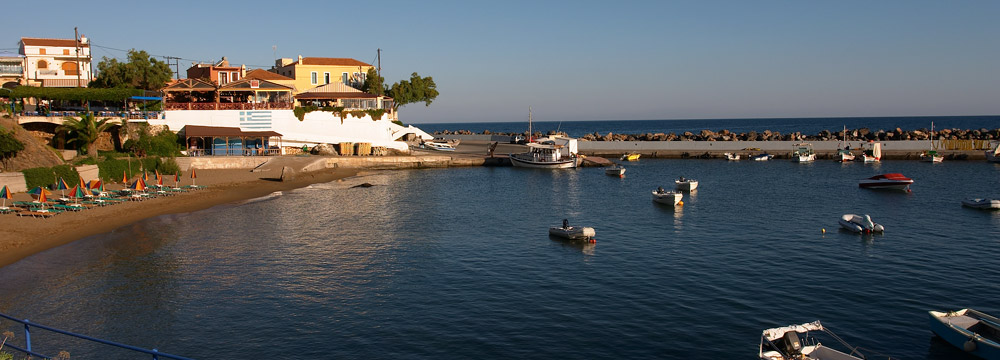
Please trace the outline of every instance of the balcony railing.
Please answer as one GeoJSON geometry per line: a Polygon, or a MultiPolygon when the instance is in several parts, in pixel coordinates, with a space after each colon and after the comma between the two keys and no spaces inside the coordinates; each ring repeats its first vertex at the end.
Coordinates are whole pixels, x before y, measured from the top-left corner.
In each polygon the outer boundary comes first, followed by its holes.
{"type": "Polygon", "coordinates": [[[292,104],[288,102],[258,103],[177,103],[169,102],[164,104],[164,110],[288,110],[292,109],[292,104]]]}

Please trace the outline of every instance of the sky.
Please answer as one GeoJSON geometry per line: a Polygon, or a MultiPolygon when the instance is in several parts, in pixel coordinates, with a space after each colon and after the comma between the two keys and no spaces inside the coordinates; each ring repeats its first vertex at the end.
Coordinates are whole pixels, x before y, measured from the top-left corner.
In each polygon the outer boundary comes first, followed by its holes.
{"type": "Polygon", "coordinates": [[[72,38],[74,26],[92,40],[94,57],[125,58],[124,50],[135,48],[156,55],[181,57],[181,72],[194,61],[210,62],[221,58],[253,68],[269,68],[277,57],[349,57],[375,65],[377,49],[382,49],[382,73],[388,84],[409,78],[411,73],[433,77],[440,95],[429,107],[421,103],[405,105],[398,114],[405,123],[487,122],[524,121],[531,105],[535,121],[898,116],[1000,115],[1000,1],[958,0],[702,1],[377,1],[214,2],[208,1],[128,2],[88,1],[86,7],[77,2],[54,0],[41,4],[21,1],[4,4],[6,18],[0,25],[0,52],[15,50],[20,37],[72,38]]]}

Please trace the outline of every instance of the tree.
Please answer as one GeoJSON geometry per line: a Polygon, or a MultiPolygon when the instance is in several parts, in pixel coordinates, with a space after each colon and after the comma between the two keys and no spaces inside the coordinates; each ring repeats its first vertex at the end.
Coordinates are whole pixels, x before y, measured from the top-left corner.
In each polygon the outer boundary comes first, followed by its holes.
{"type": "Polygon", "coordinates": [[[0,162],[7,166],[7,161],[17,155],[17,153],[24,149],[24,144],[17,139],[12,131],[8,131],[0,127],[0,162]]]}
{"type": "Polygon", "coordinates": [[[375,68],[371,68],[367,71],[366,80],[362,85],[361,90],[367,93],[376,95],[381,96],[385,95],[385,91],[384,78],[379,75],[375,68]]]}
{"type": "Polygon", "coordinates": [[[439,95],[432,77],[420,77],[417,72],[413,72],[409,81],[403,80],[392,85],[388,91],[388,95],[394,99],[393,110],[397,111],[399,107],[412,103],[424,102],[425,106],[429,106],[434,99],[439,95]]]}
{"type": "Polygon", "coordinates": [[[63,118],[65,122],[58,129],[65,131],[70,139],[68,142],[75,143],[79,149],[86,149],[87,156],[96,156],[96,150],[94,144],[101,133],[109,129],[113,124],[108,122],[111,118],[107,118],[100,120],[96,120],[92,111],[82,115],[79,119],[67,116],[63,118]]]}
{"type": "Polygon", "coordinates": [[[98,76],[90,83],[89,87],[106,88],[134,88],[148,90],[159,90],[170,80],[173,74],[169,66],[164,62],[151,57],[146,51],[132,49],[128,53],[128,62],[120,62],[116,59],[109,59],[105,56],[98,64],[98,76]]]}

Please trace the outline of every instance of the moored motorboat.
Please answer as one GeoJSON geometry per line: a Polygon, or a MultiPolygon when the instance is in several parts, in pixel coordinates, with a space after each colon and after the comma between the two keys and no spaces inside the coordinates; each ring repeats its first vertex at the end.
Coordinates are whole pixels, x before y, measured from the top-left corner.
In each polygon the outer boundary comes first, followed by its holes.
{"type": "Polygon", "coordinates": [[[843,141],[838,143],[838,150],[836,158],[834,158],[838,161],[843,162],[855,161],[855,155],[851,151],[848,141],[848,134],[845,124],[843,132],[843,141]]]}
{"type": "Polygon", "coordinates": [[[596,232],[593,227],[570,226],[567,219],[564,219],[562,226],[554,226],[549,228],[549,235],[570,240],[586,240],[590,241],[594,239],[596,232]]]}
{"type": "Polygon", "coordinates": [[[622,155],[621,160],[624,161],[636,161],[640,159],[641,154],[637,153],[629,153],[622,155]]]}
{"type": "Polygon", "coordinates": [[[941,311],[929,311],[930,321],[930,327],[933,332],[950,344],[971,354],[985,359],[1000,360],[1000,319],[973,309],[961,309],[961,310],[945,312],[941,311]]]}
{"type": "Polygon", "coordinates": [[[607,168],[605,168],[605,173],[606,175],[617,176],[623,177],[626,169],[623,167],[617,164],[613,164],[613,165],[607,168]]]}
{"type": "Polygon", "coordinates": [[[762,334],[759,349],[759,360],[851,360],[855,359],[859,360],[869,358],[860,352],[860,348],[849,344],[824,326],[818,321],[797,325],[792,325],[764,330],[762,334]],[[839,342],[846,349],[850,349],[850,354],[840,351],[823,344],[813,334],[827,334],[825,337],[839,342]]]}
{"type": "Polygon", "coordinates": [[[770,154],[765,153],[755,155],[750,158],[755,161],[768,161],[770,160],[775,156],[770,154]]]}
{"type": "Polygon", "coordinates": [[[882,156],[881,147],[881,143],[879,142],[870,141],[868,149],[863,151],[862,155],[855,159],[865,163],[869,163],[880,162],[882,156]]]}
{"type": "Polygon", "coordinates": [[[674,206],[682,204],[681,199],[682,201],[683,194],[679,192],[670,191],[666,191],[661,187],[656,190],[652,191],[653,201],[659,203],[674,206]]]}
{"type": "Polygon", "coordinates": [[[971,199],[966,199],[961,201],[963,206],[977,209],[992,210],[996,210],[1000,209],[1000,199],[992,199],[975,198],[971,199]]]}
{"type": "Polygon", "coordinates": [[[939,154],[933,150],[929,150],[921,153],[920,157],[920,161],[924,162],[939,163],[943,162],[944,156],[939,154]]]}
{"type": "Polygon", "coordinates": [[[839,221],[839,223],[843,228],[856,233],[880,233],[884,232],[884,228],[881,224],[877,224],[872,221],[869,215],[844,214],[839,221]]]}
{"type": "Polygon", "coordinates": [[[423,148],[432,150],[441,151],[455,151],[456,149],[455,145],[451,143],[446,142],[430,141],[424,141],[421,145],[423,148]]]}
{"type": "Polygon", "coordinates": [[[690,191],[695,190],[698,186],[698,181],[693,179],[688,179],[681,177],[677,180],[675,180],[675,189],[682,191],[690,191]]]}
{"type": "Polygon", "coordinates": [[[985,150],[985,156],[987,161],[996,163],[1000,163],[1000,142],[996,142],[993,146],[991,150],[985,150]]]}
{"type": "Polygon", "coordinates": [[[741,160],[741,156],[738,154],[734,153],[730,153],[726,152],[728,153],[724,153],[724,156],[728,159],[726,160],[735,161],[741,160]]]}
{"type": "Polygon", "coordinates": [[[557,169],[560,168],[573,168],[577,167],[578,161],[577,157],[572,154],[567,156],[563,156],[561,151],[563,147],[560,145],[550,144],[528,143],[529,152],[514,154],[509,154],[512,165],[518,167],[557,169]]]}
{"type": "Polygon", "coordinates": [[[792,160],[796,162],[810,162],[815,161],[815,153],[813,149],[812,144],[806,143],[798,143],[793,146],[792,160]]]}
{"type": "Polygon", "coordinates": [[[889,173],[877,175],[866,179],[859,180],[859,187],[863,188],[874,189],[908,190],[910,185],[914,182],[911,178],[906,177],[899,173],[889,173]]]}

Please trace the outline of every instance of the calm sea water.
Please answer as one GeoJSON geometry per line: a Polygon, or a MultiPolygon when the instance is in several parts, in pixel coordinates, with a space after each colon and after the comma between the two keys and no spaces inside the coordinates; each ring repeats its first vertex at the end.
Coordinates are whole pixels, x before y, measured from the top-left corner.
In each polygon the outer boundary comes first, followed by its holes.
{"type": "MultiPolygon", "coordinates": [[[[853,164],[645,159],[628,165],[625,179],[605,176],[599,168],[553,171],[506,168],[464,168],[379,172],[341,182],[320,184],[267,198],[190,213],[158,217],[44,252],[0,270],[0,312],[103,338],[197,358],[481,358],[586,358],[754,359],[763,328],[820,320],[849,342],[903,359],[962,359],[965,355],[931,336],[926,310],[971,307],[1000,314],[1000,214],[961,208],[961,198],[999,195],[1000,166],[979,162],[853,164]],[[681,175],[702,181],[677,209],[650,202],[650,191],[681,175]],[[859,190],[858,179],[886,172],[901,172],[917,180],[911,193],[859,190]],[[563,220],[597,228],[597,244],[585,245],[549,239],[545,230],[563,220]],[[866,237],[838,231],[837,219],[844,213],[867,213],[886,227],[886,234],[866,237]],[[378,185],[370,188],[348,188],[363,181],[378,185]]],[[[36,331],[32,335],[35,349],[51,354],[65,348],[76,358],[138,358],[36,331]]],[[[0,327],[24,336],[16,325],[0,321],[0,327]]]]}
{"type": "MultiPolygon", "coordinates": [[[[932,121],[936,129],[995,129],[1000,127],[1000,116],[939,116],[937,117],[866,117],[844,118],[789,118],[767,119],[720,119],[698,120],[625,120],[603,121],[573,121],[559,122],[533,121],[533,130],[544,133],[558,130],[574,137],[595,133],[606,134],[610,132],[618,134],[673,133],[679,134],[688,131],[695,133],[705,129],[716,131],[725,129],[738,133],[769,130],[784,133],[801,132],[805,134],[815,134],[823,130],[840,131],[845,125],[848,129],[867,128],[874,130],[883,129],[889,131],[898,128],[905,130],[930,129],[932,121]]],[[[517,122],[451,123],[416,124],[419,128],[430,133],[447,130],[453,131],[464,130],[480,133],[484,131],[511,133],[522,133],[528,130],[527,119],[517,122]]]]}

